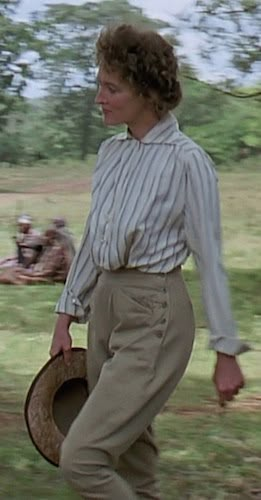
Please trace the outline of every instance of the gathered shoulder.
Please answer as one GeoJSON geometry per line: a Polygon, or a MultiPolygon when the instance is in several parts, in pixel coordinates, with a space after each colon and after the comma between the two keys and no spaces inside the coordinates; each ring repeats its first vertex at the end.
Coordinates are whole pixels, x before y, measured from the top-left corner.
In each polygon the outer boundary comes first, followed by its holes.
{"type": "Polygon", "coordinates": [[[195,171],[207,171],[213,174],[217,179],[217,175],[216,168],[214,162],[209,154],[203,148],[184,133],[180,132],[180,135],[178,143],[178,152],[180,159],[185,167],[189,173],[195,171]]]}
{"type": "Polygon", "coordinates": [[[98,150],[98,155],[103,152],[109,147],[117,141],[124,139],[124,138],[127,134],[124,132],[121,133],[120,133],[113,135],[102,141],[98,150]]]}

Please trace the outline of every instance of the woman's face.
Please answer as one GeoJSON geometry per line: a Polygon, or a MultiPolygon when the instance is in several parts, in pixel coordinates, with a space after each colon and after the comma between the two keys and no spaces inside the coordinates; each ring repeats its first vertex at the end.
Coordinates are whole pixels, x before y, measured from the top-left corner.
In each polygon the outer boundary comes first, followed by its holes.
{"type": "Polygon", "coordinates": [[[147,103],[143,97],[138,95],[132,87],[121,79],[116,71],[109,72],[102,68],[99,69],[97,80],[98,82],[98,91],[96,97],[96,103],[100,105],[103,113],[103,117],[105,125],[113,125],[126,124],[130,126],[140,120],[146,108],[147,103]]]}

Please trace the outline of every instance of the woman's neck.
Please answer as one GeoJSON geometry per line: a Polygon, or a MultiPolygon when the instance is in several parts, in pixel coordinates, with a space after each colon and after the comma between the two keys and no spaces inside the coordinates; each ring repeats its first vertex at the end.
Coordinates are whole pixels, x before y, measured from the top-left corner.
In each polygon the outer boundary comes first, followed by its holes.
{"type": "Polygon", "coordinates": [[[133,137],[138,140],[142,140],[147,134],[160,120],[160,118],[153,113],[149,113],[147,114],[142,115],[144,116],[138,118],[135,122],[127,124],[128,125],[128,129],[133,137]]]}

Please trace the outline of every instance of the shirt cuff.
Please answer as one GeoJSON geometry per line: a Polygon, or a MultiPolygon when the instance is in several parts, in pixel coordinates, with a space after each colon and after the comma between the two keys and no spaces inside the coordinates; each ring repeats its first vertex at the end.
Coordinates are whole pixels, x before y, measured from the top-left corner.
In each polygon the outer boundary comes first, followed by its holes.
{"type": "Polygon", "coordinates": [[[83,324],[87,322],[89,318],[90,310],[89,305],[85,310],[82,304],[79,299],[75,296],[71,290],[65,289],[62,294],[55,308],[55,313],[62,313],[67,314],[75,318],[74,321],[78,323],[83,324]]]}
{"type": "Polygon", "coordinates": [[[209,344],[209,348],[215,350],[216,352],[220,352],[228,355],[235,356],[239,355],[248,351],[251,350],[251,346],[249,344],[242,342],[239,338],[231,337],[215,337],[210,339],[209,344]]]}

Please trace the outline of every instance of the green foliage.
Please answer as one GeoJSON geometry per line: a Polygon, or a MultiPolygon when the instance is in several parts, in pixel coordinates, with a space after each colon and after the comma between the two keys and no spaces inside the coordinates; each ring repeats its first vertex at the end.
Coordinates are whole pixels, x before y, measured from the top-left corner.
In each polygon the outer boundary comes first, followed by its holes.
{"type": "MultiPolygon", "coordinates": [[[[0,163],[18,164],[31,164],[39,160],[61,159],[72,158],[84,160],[89,154],[95,154],[101,141],[117,131],[113,128],[106,129],[103,125],[100,114],[94,102],[95,92],[95,43],[98,31],[109,22],[130,22],[150,27],[155,29],[170,28],[169,24],[148,18],[140,8],[132,6],[125,0],[93,2],[82,5],[55,4],[49,6],[46,12],[36,17],[32,25],[15,22],[10,15],[10,2],[3,0],[0,4],[0,39],[0,163]],[[23,98],[22,94],[30,68],[26,61],[21,59],[24,51],[30,48],[38,51],[41,62],[34,74],[40,79],[48,79],[48,94],[45,98],[26,102],[23,98]]],[[[183,78],[184,99],[177,111],[181,129],[206,149],[218,165],[228,167],[245,158],[257,156],[260,152],[260,143],[259,132],[261,124],[258,99],[252,100],[243,99],[237,100],[215,90],[213,86],[194,81],[194,73],[188,65],[183,65],[180,71],[193,79],[183,78]]],[[[222,26],[223,16],[228,17],[227,10],[236,8],[245,9],[238,15],[244,21],[245,11],[251,16],[258,13],[256,2],[252,0],[244,1],[203,0],[196,2],[195,15],[202,15],[205,21],[197,27],[211,37],[212,29],[211,20],[216,14],[218,28],[222,26]]],[[[211,48],[221,34],[226,36],[223,31],[216,33],[206,49],[211,53],[211,48]]],[[[256,93],[258,89],[246,88],[239,93],[256,93]]],[[[232,37],[240,53],[242,47],[232,37]]],[[[14,0],[12,6],[17,6],[18,0],[14,0]]],[[[172,37],[172,42],[177,45],[176,39],[172,37]]],[[[254,58],[256,53],[253,46],[254,58]]]]}
{"type": "Polygon", "coordinates": [[[49,116],[50,124],[54,122],[58,128],[63,130],[64,136],[59,138],[59,149],[54,151],[58,154],[75,154],[83,160],[88,154],[97,150],[97,130],[101,125],[101,121],[97,114],[94,104],[95,84],[96,76],[95,45],[97,34],[104,25],[110,22],[131,22],[149,26],[158,29],[164,27],[166,23],[152,20],[145,16],[140,8],[131,6],[126,0],[107,1],[87,3],[79,6],[62,4],[49,6],[45,16],[34,23],[35,35],[41,38],[41,46],[39,50],[43,62],[42,71],[39,75],[42,79],[46,74],[50,85],[50,98],[47,102],[52,102],[53,106],[49,116]]]}
{"type": "MultiPolygon", "coordinates": [[[[31,28],[28,24],[14,21],[12,14],[21,1],[13,0],[12,2],[5,0],[1,0],[0,7],[0,104],[0,132],[5,127],[8,122],[9,113],[13,111],[16,106],[18,99],[22,99],[22,92],[26,85],[26,78],[31,75],[30,66],[29,62],[23,57],[24,52],[30,47],[33,37],[31,28]]],[[[1,159],[1,151],[0,153],[0,161],[1,159]]]]}
{"type": "MultiPolygon", "coordinates": [[[[100,114],[94,103],[95,89],[70,89],[66,94],[52,95],[44,99],[28,101],[24,103],[17,103],[9,114],[8,124],[0,136],[0,160],[13,164],[18,163],[30,164],[39,160],[47,160],[53,158],[70,158],[84,159],[87,155],[96,153],[101,142],[108,136],[121,130],[118,128],[104,128],[100,114]]],[[[254,157],[258,158],[261,148],[259,133],[261,126],[261,116],[258,106],[245,100],[237,100],[215,91],[212,87],[189,80],[183,80],[183,100],[176,112],[181,129],[195,141],[199,143],[213,158],[218,166],[228,169],[245,158],[254,157]]]]}
{"type": "Polygon", "coordinates": [[[213,158],[217,165],[223,165],[228,170],[230,163],[238,162],[246,157],[257,156],[261,150],[261,144],[259,131],[261,127],[261,116],[258,101],[249,101],[242,99],[236,99],[215,90],[215,88],[192,80],[183,80],[183,89],[184,98],[176,113],[179,119],[182,130],[202,146],[213,158]]]}
{"type": "Polygon", "coordinates": [[[224,74],[228,75],[219,83],[223,86],[229,86],[233,81],[236,69],[237,76],[243,77],[252,73],[256,73],[260,67],[260,33],[261,11],[260,2],[257,0],[195,0],[193,11],[182,16],[183,22],[179,28],[182,34],[182,28],[191,29],[192,32],[199,33],[204,35],[204,41],[202,41],[199,54],[200,59],[215,67],[215,59],[221,55],[226,60],[224,74]],[[233,70],[232,76],[231,69],[233,70]]]}

